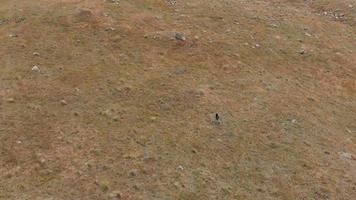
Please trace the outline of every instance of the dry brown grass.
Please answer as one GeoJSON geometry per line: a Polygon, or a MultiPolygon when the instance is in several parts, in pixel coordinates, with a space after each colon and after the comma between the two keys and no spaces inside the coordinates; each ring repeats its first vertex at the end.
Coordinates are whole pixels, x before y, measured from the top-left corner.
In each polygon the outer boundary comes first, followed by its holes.
{"type": "Polygon", "coordinates": [[[0,6],[0,199],[113,199],[116,193],[120,193],[122,199],[239,199],[243,200],[294,199],[306,200],[319,199],[352,200],[356,195],[356,137],[356,80],[355,5],[353,1],[302,1],[292,0],[254,1],[209,1],[197,0],[179,1],[174,7],[161,0],[121,0],[118,4],[97,0],[34,1],[4,0],[0,6]],[[346,17],[339,19],[322,13],[339,10],[346,17]],[[186,41],[177,41],[174,37],[176,31],[185,34],[186,41]],[[220,113],[221,123],[214,122],[215,113],[220,113]],[[34,65],[40,66],[40,73],[30,71],[34,65]]]}

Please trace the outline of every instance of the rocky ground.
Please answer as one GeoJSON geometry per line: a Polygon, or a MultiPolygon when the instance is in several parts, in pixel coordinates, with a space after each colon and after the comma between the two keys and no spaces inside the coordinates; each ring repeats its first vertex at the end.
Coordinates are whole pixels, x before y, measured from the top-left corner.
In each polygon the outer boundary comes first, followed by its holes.
{"type": "Polygon", "coordinates": [[[13,200],[125,199],[132,200],[307,200],[352,200],[356,198],[356,7],[354,0],[178,0],[0,0],[0,199],[13,200]]]}

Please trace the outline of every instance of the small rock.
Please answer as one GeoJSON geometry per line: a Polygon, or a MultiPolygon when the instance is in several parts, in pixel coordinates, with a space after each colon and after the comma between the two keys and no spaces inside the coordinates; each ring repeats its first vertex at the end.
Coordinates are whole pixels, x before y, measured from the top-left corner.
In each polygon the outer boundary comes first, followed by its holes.
{"type": "Polygon", "coordinates": [[[348,133],[353,133],[353,131],[348,128],[347,126],[346,128],[345,128],[348,133]]]}
{"type": "Polygon", "coordinates": [[[115,4],[117,4],[118,5],[120,1],[121,0],[108,0],[108,2],[115,4]]]}
{"type": "Polygon", "coordinates": [[[356,159],[351,153],[345,152],[339,152],[340,157],[344,159],[352,160],[356,160],[356,159]]]}
{"type": "Polygon", "coordinates": [[[159,20],[163,18],[163,16],[162,15],[158,15],[154,17],[156,18],[155,19],[159,20]]]}
{"type": "Polygon", "coordinates": [[[185,73],[186,71],[186,70],[181,68],[177,68],[174,72],[175,75],[181,75],[185,73]]]}
{"type": "Polygon", "coordinates": [[[175,33],[175,36],[176,40],[183,41],[187,40],[186,39],[184,35],[180,33],[175,33]]]}
{"type": "Polygon", "coordinates": [[[303,49],[302,48],[299,52],[299,54],[303,55],[304,53],[305,55],[305,50],[303,49]]]}
{"type": "Polygon", "coordinates": [[[40,72],[40,68],[38,66],[34,65],[31,70],[34,72],[38,72],[39,73],[40,72]]]}
{"type": "Polygon", "coordinates": [[[46,163],[46,159],[45,159],[41,157],[40,158],[39,156],[38,161],[41,165],[44,165],[46,163]]]}
{"type": "Polygon", "coordinates": [[[15,101],[15,99],[13,98],[8,98],[6,101],[10,103],[14,103],[15,101]]]}
{"type": "Polygon", "coordinates": [[[104,30],[106,31],[115,31],[116,29],[112,27],[109,27],[104,30]]]}
{"type": "Polygon", "coordinates": [[[114,191],[109,194],[109,198],[113,200],[119,200],[123,197],[122,196],[120,191],[114,191]]]}
{"type": "Polygon", "coordinates": [[[133,177],[137,176],[138,172],[137,170],[131,170],[129,173],[130,176],[133,177]]]}
{"type": "Polygon", "coordinates": [[[75,117],[76,116],[79,116],[79,113],[78,112],[74,112],[75,117]]]}
{"type": "Polygon", "coordinates": [[[180,171],[183,171],[184,169],[185,168],[181,165],[180,165],[176,168],[180,171]]]}
{"type": "Polygon", "coordinates": [[[173,184],[176,188],[180,188],[181,184],[178,182],[174,182],[173,184]]]}
{"type": "Polygon", "coordinates": [[[18,37],[18,35],[16,34],[9,34],[9,37],[18,37]]]}
{"type": "Polygon", "coordinates": [[[64,100],[62,100],[60,101],[61,105],[67,105],[68,103],[64,100]]]}
{"type": "Polygon", "coordinates": [[[37,52],[33,52],[34,57],[35,56],[39,56],[40,54],[37,52]]]}

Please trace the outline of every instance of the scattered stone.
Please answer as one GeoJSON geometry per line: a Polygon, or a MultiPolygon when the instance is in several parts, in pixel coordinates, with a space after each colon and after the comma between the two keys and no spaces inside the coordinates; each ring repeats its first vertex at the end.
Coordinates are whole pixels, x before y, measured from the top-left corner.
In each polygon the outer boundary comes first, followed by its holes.
{"type": "Polygon", "coordinates": [[[345,128],[347,132],[351,134],[352,133],[354,132],[347,127],[345,128]]]}
{"type": "Polygon", "coordinates": [[[106,31],[115,31],[116,29],[112,27],[109,27],[104,30],[106,31]]]}
{"type": "Polygon", "coordinates": [[[24,17],[16,17],[14,21],[16,22],[14,23],[20,23],[26,20],[26,18],[24,17]]]}
{"type": "Polygon", "coordinates": [[[9,23],[9,20],[7,19],[0,19],[0,25],[9,23]]]}
{"type": "Polygon", "coordinates": [[[184,35],[180,33],[175,33],[175,39],[181,41],[185,41],[186,39],[184,35]]]}
{"type": "Polygon", "coordinates": [[[181,184],[178,182],[174,182],[173,184],[176,188],[180,188],[181,184]]]}
{"type": "Polygon", "coordinates": [[[260,45],[259,44],[255,44],[256,49],[257,48],[260,48],[260,45]]]}
{"type": "Polygon", "coordinates": [[[185,73],[186,71],[186,70],[181,68],[177,68],[176,70],[175,68],[174,74],[177,75],[181,75],[185,73]]]}
{"type": "Polygon", "coordinates": [[[299,54],[304,55],[305,54],[305,50],[303,49],[302,48],[299,52],[299,54]]]}
{"type": "Polygon", "coordinates": [[[21,144],[23,142],[19,140],[15,142],[18,144],[21,144]]]}
{"type": "Polygon", "coordinates": [[[156,18],[155,19],[159,20],[164,18],[163,17],[162,15],[158,15],[154,17],[156,18]]]}
{"type": "Polygon", "coordinates": [[[171,5],[175,5],[177,3],[176,0],[166,0],[167,3],[171,5]]]}
{"type": "Polygon", "coordinates": [[[113,200],[120,200],[122,197],[122,195],[120,191],[114,191],[109,194],[109,198],[113,200]]]}
{"type": "Polygon", "coordinates": [[[120,1],[121,0],[108,0],[106,1],[114,4],[117,4],[118,5],[120,1]]]}
{"type": "Polygon", "coordinates": [[[40,73],[38,72],[40,72],[40,68],[38,66],[34,65],[31,70],[34,72],[40,73]]]}
{"type": "Polygon", "coordinates": [[[138,172],[137,170],[132,170],[129,172],[129,176],[133,177],[137,176],[138,172]]]}
{"type": "Polygon", "coordinates": [[[341,12],[343,11],[339,10],[335,10],[333,13],[334,18],[339,19],[344,19],[345,18],[345,14],[341,12]]]}
{"type": "Polygon", "coordinates": [[[313,36],[312,35],[306,32],[305,31],[305,35],[309,37],[313,36]]]}
{"type": "Polygon", "coordinates": [[[185,168],[181,165],[180,165],[176,168],[180,171],[183,171],[184,169],[185,168]]]}
{"type": "Polygon", "coordinates": [[[14,103],[15,101],[15,99],[13,98],[8,98],[6,101],[10,103],[14,103]]]}
{"type": "Polygon", "coordinates": [[[16,38],[14,37],[18,37],[18,35],[16,34],[9,34],[9,37],[16,38]]]}
{"type": "Polygon", "coordinates": [[[44,158],[40,158],[39,162],[42,164],[45,164],[46,160],[44,158]]]}
{"type": "Polygon", "coordinates": [[[64,100],[62,100],[60,101],[61,105],[67,105],[68,103],[64,100]]]}
{"type": "Polygon", "coordinates": [[[345,152],[339,152],[339,156],[344,159],[351,160],[356,160],[355,155],[354,157],[351,153],[345,152]]]}

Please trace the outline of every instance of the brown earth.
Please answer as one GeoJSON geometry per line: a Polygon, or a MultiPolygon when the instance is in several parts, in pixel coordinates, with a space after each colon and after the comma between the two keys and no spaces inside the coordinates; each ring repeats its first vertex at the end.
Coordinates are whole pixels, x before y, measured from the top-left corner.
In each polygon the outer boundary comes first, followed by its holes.
{"type": "Polygon", "coordinates": [[[188,0],[175,2],[162,0],[0,0],[0,199],[59,200],[64,199],[195,200],[217,199],[258,200],[356,200],[356,4],[354,0],[188,0]],[[219,123],[215,118],[215,113],[220,115],[219,123]]]}

